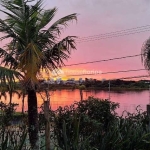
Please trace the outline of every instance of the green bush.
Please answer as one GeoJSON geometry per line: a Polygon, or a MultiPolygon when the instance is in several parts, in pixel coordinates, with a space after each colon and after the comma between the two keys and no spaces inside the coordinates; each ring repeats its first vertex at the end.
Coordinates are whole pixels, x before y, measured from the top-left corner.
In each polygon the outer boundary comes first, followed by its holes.
{"type": "Polygon", "coordinates": [[[146,112],[142,112],[137,109],[137,112],[132,114],[127,112],[126,116],[123,115],[118,117],[114,110],[120,105],[117,103],[115,103],[108,100],[102,100],[97,98],[89,97],[88,100],[77,102],[70,106],[63,107],[59,107],[57,111],[53,112],[51,119],[53,122],[53,134],[52,138],[58,149],[62,150],[81,150],[79,149],[88,150],[129,150],[150,150],[150,132],[148,128],[148,118],[146,112]]]}
{"type": "MultiPolygon", "coordinates": [[[[150,150],[150,129],[148,128],[149,122],[148,118],[147,113],[139,109],[141,108],[137,106],[136,113],[123,112],[122,116],[118,116],[115,112],[116,108],[118,108],[120,104],[112,102],[108,100],[102,100],[97,98],[89,97],[88,99],[79,102],[75,102],[73,105],[64,107],[64,108],[60,107],[55,111],[50,111],[51,135],[51,148],[55,150],[150,150]]],[[[12,125],[1,123],[0,130],[0,150],[13,150],[30,149],[26,147],[27,133],[26,123],[13,127],[12,125]]],[[[1,112],[3,112],[1,117],[1,121],[5,120],[9,113],[12,115],[12,119],[14,119],[15,109],[11,109],[11,113],[8,111],[7,105],[1,105],[1,112]]],[[[43,113],[39,115],[40,127],[40,131],[45,131],[45,119],[43,113]]],[[[43,132],[42,137],[43,142],[41,146],[45,150],[45,141],[44,143],[45,136],[43,132]]],[[[9,123],[11,123],[11,116],[9,119],[9,123]]]]}
{"type": "Polygon", "coordinates": [[[70,150],[74,150],[73,147],[75,139],[74,138],[74,117],[79,122],[80,119],[79,130],[78,132],[80,141],[78,144],[81,143],[85,143],[82,141],[87,141],[88,138],[89,147],[93,147],[98,144],[97,143],[97,139],[98,135],[107,130],[109,124],[114,121],[115,118],[116,120],[116,116],[115,109],[120,105],[117,103],[115,103],[108,100],[102,100],[97,98],[89,97],[88,100],[84,100],[79,102],[74,103],[73,105],[64,107],[65,108],[60,107],[56,110],[58,111],[53,112],[52,118],[54,118],[54,128],[53,126],[54,132],[54,137],[51,137],[57,140],[56,141],[60,147],[60,148],[64,149],[65,145],[66,145],[64,137],[64,128],[63,124],[65,121],[65,132],[67,139],[68,142],[70,146],[70,150]]]}

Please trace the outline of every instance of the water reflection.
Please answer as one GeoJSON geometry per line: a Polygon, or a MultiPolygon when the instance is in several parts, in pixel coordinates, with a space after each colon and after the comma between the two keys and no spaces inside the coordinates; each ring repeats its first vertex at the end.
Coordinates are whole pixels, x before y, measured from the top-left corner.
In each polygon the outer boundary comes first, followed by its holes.
{"type": "MultiPolygon", "coordinates": [[[[126,110],[130,112],[134,112],[136,107],[139,105],[141,106],[141,109],[146,110],[146,106],[149,102],[149,91],[145,90],[146,91],[111,91],[110,94],[111,102],[112,101],[120,103],[120,108],[116,111],[119,113],[120,113],[124,110],[126,110]]],[[[80,99],[80,94],[79,90],[57,90],[53,92],[49,92],[51,96],[51,105],[52,109],[57,109],[59,105],[60,106],[63,106],[72,104],[75,101],[79,101],[80,99]]],[[[87,90],[83,92],[83,98],[86,99],[90,96],[92,96],[104,99],[108,99],[109,95],[109,94],[107,91],[99,90],[87,90]]],[[[13,102],[19,104],[19,106],[17,109],[17,111],[21,111],[22,100],[17,98],[19,97],[18,96],[14,94],[13,98],[13,102]]],[[[38,106],[42,106],[40,105],[44,102],[39,94],[37,94],[38,100],[38,106]]],[[[0,99],[3,101],[7,103],[9,102],[9,96],[7,93],[7,100],[4,100],[4,98],[0,99]]],[[[25,110],[27,110],[27,96],[25,99],[25,110]]]]}

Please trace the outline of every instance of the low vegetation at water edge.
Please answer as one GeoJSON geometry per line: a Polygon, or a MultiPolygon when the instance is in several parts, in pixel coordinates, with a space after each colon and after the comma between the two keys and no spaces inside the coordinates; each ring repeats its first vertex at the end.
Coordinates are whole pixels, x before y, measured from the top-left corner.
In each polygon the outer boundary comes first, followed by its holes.
{"type": "MultiPolygon", "coordinates": [[[[60,107],[55,111],[49,110],[50,134],[50,143],[51,149],[56,150],[150,150],[150,136],[149,121],[146,112],[144,112],[137,107],[136,113],[123,112],[122,116],[118,116],[115,111],[119,106],[119,104],[112,102],[108,100],[104,100],[92,97],[90,97],[86,100],[84,100],[65,107],[64,108],[60,107]]],[[[0,129],[0,150],[29,150],[30,148],[28,137],[27,120],[26,115],[19,118],[18,124],[14,123],[15,117],[15,111],[14,107],[18,107],[16,105],[12,105],[11,109],[6,105],[1,103],[1,115],[0,120],[1,124],[0,129]],[[11,115],[12,117],[7,117],[11,115]],[[10,110],[12,111],[5,111],[10,110]]],[[[47,121],[44,116],[43,111],[41,111],[39,115],[39,124],[40,122],[39,131],[40,138],[39,145],[41,150],[45,150],[45,122],[47,121]]],[[[43,108],[43,106],[40,107],[43,108]]]]}

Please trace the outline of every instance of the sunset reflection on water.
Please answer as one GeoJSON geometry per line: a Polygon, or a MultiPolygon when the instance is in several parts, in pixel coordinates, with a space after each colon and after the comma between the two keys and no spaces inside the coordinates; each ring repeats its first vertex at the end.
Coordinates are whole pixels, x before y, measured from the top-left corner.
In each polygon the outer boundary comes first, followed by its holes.
{"type": "MultiPolygon", "coordinates": [[[[110,96],[112,101],[120,103],[120,108],[116,111],[120,114],[122,111],[126,110],[130,112],[134,112],[136,107],[139,105],[140,105],[142,110],[146,110],[146,106],[149,102],[149,91],[124,91],[116,92],[111,91],[110,96]]],[[[58,91],[50,92],[49,91],[51,102],[51,107],[54,111],[55,110],[60,106],[64,107],[64,106],[73,104],[74,101],[80,101],[80,95],[79,90],[56,90],[58,91]]],[[[104,99],[108,99],[109,95],[110,94],[106,91],[102,91],[98,90],[95,91],[93,90],[91,91],[84,91],[83,94],[84,99],[86,99],[90,96],[92,96],[104,99]]],[[[15,94],[14,94],[12,102],[14,103],[18,103],[20,105],[17,107],[17,111],[21,111],[22,100],[17,98],[19,97],[15,94]]],[[[38,107],[40,107],[43,103],[43,99],[42,99],[40,94],[37,93],[38,103],[38,107]]],[[[8,103],[9,101],[9,96],[7,93],[7,100],[4,100],[4,98],[0,99],[4,102],[8,103]]],[[[25,105],[25,111],[27,111],[27,96],[25,99],[24,107],[25,105]]],[[[42,94],[43,96],[45,95],[43,94],[42,94]]]]}

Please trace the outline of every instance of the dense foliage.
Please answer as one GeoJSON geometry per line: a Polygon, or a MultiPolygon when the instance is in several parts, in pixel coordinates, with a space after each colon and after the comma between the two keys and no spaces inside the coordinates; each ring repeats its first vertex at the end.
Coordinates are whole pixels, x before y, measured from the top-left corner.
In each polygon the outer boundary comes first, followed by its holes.
{"type": "MultiPolygon", "coordinates": [[[[146,112],[144,112],[137,107],[136,113],[123,112],[122,116],[118,116],[115,111],[119,106],[119,104],[112,102],[108,100],[103,100],[96,98],[90,97],[86,100],[76,102],[70,106],[60,107],[55,111],[49,111],[50,115],[51,129],[50,131],[51,135],[51,149],[56,150],[150,150],[150,130],[148,126],[149,122],[146,112]]],[[[28,139],[26,127],[26,122],[22,121],[18,126],[13,126],[18,130],[13,130],[12,125],[14,125],[13,121],[10,120],[9,127],[7,124],[0,127],[0,136],[1,134],[0,143],[0,148],[7,150],[15,149],[17,150],[21,147],[28,150],[30,148],[27,144],[28,139]]],[[[45,150],[44,138],[45,140],[45,121],[44,116],[41,111],[41,114],[39,115],[41,141],[40,146],[41,150],[45,150]]],[[[8,108],[5,109],[2,104],[3,110],[4,114],[8,108]]],[[[10,113],[16,118],[15,117],[14,113],[10,113]]],[[[3,114],[1,117],[6,117],[3,114]]]]}
{"type": "Polygon", "coordinates": [[[150,137],[150,133],[148,127],[148,119],[146,113],[142,112],[137,109],[137,113],[133,114],[127,113],[126,117],[121,116],[120,118],[115,112],[116,108],[120,105],[117,103],[115,103],[108,100],[101,100],[97,98],[89,97],[89,99],[75,103],[69,107],[61,108],[60,106],[54,114],[54,137],[53,137],[58,143],[58,147],[64,150],[96,149],[99,150],[136,150],[140,149],[147,150],[150,148],[150,143],[149,141],[150,137]]]}

